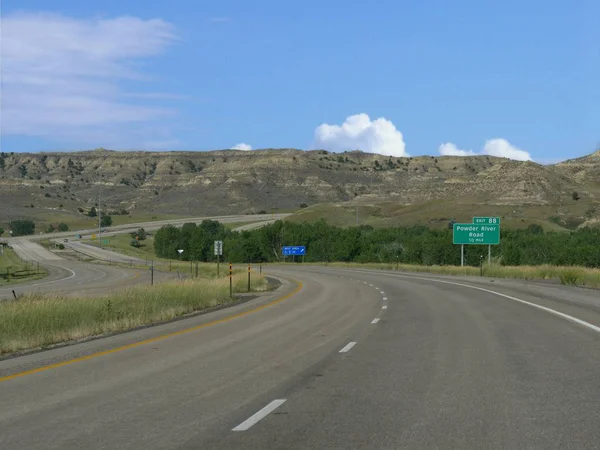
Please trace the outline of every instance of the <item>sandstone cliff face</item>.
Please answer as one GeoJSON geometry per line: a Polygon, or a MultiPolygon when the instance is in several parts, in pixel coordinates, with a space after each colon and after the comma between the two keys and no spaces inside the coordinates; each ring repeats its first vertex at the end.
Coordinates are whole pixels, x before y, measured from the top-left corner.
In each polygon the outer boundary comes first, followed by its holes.
{"type": "Polygon", "coordinates": [[[240,213],[251,211],[296,208],[302,203],[340,202],[354,200],[362,202],[389,200],[407,205],[438,199],[456,200],[462,198],[498,205],[543,205],[560,203],[577,191],[582,198],[594,198],[600,195],[600,152],[552,166],[543,166],[530,162],[520,162],[487,156],[390,158],[385,156],[356,152],[337,154],[319,150],[267,149],[247,152],[229,150],[206,152],[120,152],[100,150],[82,152],[2,155],[0,163],[0,200],[6,215],[8,210],[34,204],[36,208],[61,208],[70,212],[93,206],[101,191],[102,201],[109,208],[180,214],[217,214],[240,213]]]}

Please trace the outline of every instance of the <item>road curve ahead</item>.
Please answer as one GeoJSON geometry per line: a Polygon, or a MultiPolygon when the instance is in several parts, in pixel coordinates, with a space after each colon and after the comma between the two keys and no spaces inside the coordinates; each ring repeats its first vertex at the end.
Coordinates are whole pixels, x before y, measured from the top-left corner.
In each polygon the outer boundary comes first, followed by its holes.
{"type": "Polygon", "coordinates": [[[110,448],[153,449],[399,449],[407,448],[514,449],[600,448],[600,304],[598,292],[533,283],[406,275],[375,271],[292,266],[269,266],[270,273],[288,279],[277,293],[232,308],[145,330],[0,362],[0,449],[91,449],[110,448]],[[293,278],[303,283],[299,290],[294,286],[293,278]]]}
{"type": "MultiPolygon", "coordinates": [[[[112,290],[138,284],[150,284],[151,280],[150,270],[144,269],[132,269],[107,265],[90,264],[67,260],[49,251],[37,243],[26,238],[12,238],[11,244],[16,253],[24,260],[36,261],[48,270],[48,276],[42,279],[13,285],[0,289],[0,300],[13,298],[13,290],[17,295],[29,293],[48,292],[70,296],[84,296],[103,295],[112,290]]],[[[137,263],[143,261],[127,258],[118,254],[112,254],[113,262],[137,263]]],[[[153,279],[157,282],[174,277],[174,274],[155,272],[153,279]]]]}

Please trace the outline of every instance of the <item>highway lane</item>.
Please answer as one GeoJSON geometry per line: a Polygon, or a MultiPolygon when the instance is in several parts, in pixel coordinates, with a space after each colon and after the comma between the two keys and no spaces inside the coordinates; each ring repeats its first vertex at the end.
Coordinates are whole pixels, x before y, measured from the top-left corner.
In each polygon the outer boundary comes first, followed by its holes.
{"type": "MultiPolygon", "coordinates": [[[[70,297],[85,297],[106,295],[115,290],[139,284],[150,284],[151,275],[149,269],[132,269],[114,266],[84,263],[66,260],[54,262],[42,262],[49,271],[51,276],[28,283],[17,284],[6,288],[0,288],[0,299],[13,298],[13,289],[18,295],[30,293],[49,293],[58,294],[70,297]]],[[[175,278],[177,274],[154,271],[154,282],[156,283],[175,278]]]]}
{"type": "Polygon", "coordinates": [[[146,264],[148,261],[120,253],[104,248],[100,248],[81,241],[70,241],[62,243],[65,247],[70,248],[79,253],[99,260],[116,262],[128,264],[146,264]]]}
{"type": "MultiPolygon", "coordinates": [[[[265,298],[212,314],[110,338],[110,348],[243,312],[260,305],[271,305],[253,313],[183,334],[75,363],[11,379],[0,380],[0,449],[61,449],[132,448],[157,449],[174,448],[229,428],[245,414],[273,395],[301,385],[315,376],[323,365],[338,355],[337,351],[352,336],[365,336],[373,331],[365,319],[380,312],[381,297],[376,291],[357,282],[352,285],[317,275],[305,277],[306,284],[294,295],[278,303],[269,304],[276,297],[293,292],[296,286],[290,282],[283,284],[280,291],[265,298]]],[[[0,362],[0,376],[106,349],[107,340],[98,340],[74,346],[0,362]]]]}
{"type": "MultiPolygon", "coordinates": [[[[64,259],[58,255],[47,250],[38,244],[25,238],[12,238],[11,244],[16,253],[24,260],[33,260],[38,262],[48,270],[48,277],[30,282],[17,284],[0,289],[0,300],[13,298],[13,290],[19,295],[29,293],[50,292],[72,297],[83,296],[104,295],[113,290],[137,284],[150,284],[151,276],[148,269],[131,269],[106,265],[91,264],[68,260],[64,259]]],[[[154,281],[158,283],[164,280],[173,278],[177,275],[155,271],[154,281]]],[[[129,263],[131,259],[115,253],[116,260],[129,263]]]]}
{"type": "MultiPolygon", "coordinates": [[[[482,280],[294,265],[266,267],[268,272],[302,281],[302,290],[282,301],[246,315],[181,334],[44,371],[0,381],[0,448],[289,449],[508,448],[548,449],[600,447],[600,333],[592,328],[600,325],[600,299],[596,291],[506,280],[482,280]],[[585,321],[588,326],[522,302],[526,301],[585,321]]],[[[0,362],[0,376],[120,346],[202,323],[206,324],[273,301],[271,297],[184,321],[44,353],[0,362]]],[[[294,286],[286,282],[277,295],[292,292],[294,286]]]]}
{"type": "MultiPolygon", "coordinates": [[[[152,231],[160,229],[164,225],[171,225],[180,226],[186,223],[191,222],[199,224],[204,220],[215,220],[224,223],[253,222],[271,222],[283,219],[292,214],[289,213],[272,214],[240,215],[194,217],[179,219],[172,219],[117,225],[106,227],[107,232],[102,234],[102,236],[110,236],[127,232],[131,232],[143,228],[147,231],[152,231]]],[[[83,236],[88,237],[94,234],[98,234],[98,227],[88,229],[74,230],[65,232],[45,233],[29,236],[26,238],[33,240],[49,238],[69,238],[80,234],[83,236]]],[[[11,241],[8,237],[5,241],[11,241]]]]}
{"type": "MultiPolygon", "coordinates": [[[[104,249],[100,249],[77,241],[62,242],[79,234],[85,237],[89,237],[98,230],[91,229],[4,239],[15,251],[21,259],[38,262],[48,270],[49,276],[41,281],[37,280],[30,283],[21,283],[13,287],[0,289],[0,299],[12,298],[13,288],[19,293],[41,292],[45,291],[59,293],[71,296],[105,294],[112,289],[142,283],[150,283],[150,275],[148,271],[135,269],[118,268],[81,263],[77,261],[68,261],[38,244],[34,241],[45,238],[50,238],[85,255],[105,261],[129,264],[139,264],[147,262],[104,249]]],[[[207,219],[216,220],[226,223],[233,223],[254,220],[260,221],[260,225],[250,224],[249,228],[263,225],[286,217],[290,214],[264,214],[262,215],[240,215],[176,219],[120,225],[112,227],[103,236],[110,236],[135,230],[142,227],[149,231],[155,230],[167,224],[180,225],[187,222],[200,222],[207,219]]],[[[178,275],[155,272],[155,282],[176,277],[178,275]]]]}
{"type": "MultiPolygon", "coordinates": [[[[148,261],[129,256],[104,248],[100,248],[78,240],[70,240],[66,243],[61,239],[53,239],[54,242],[61,243],[66,247],[70,248],[84,255],[100,260],[117,262],[129,264],[147,264],[148,261]]],[[[276,219],[248,224],[235,228],[236,231],[244,231],[262,227],[274,222],[276,219]]],[[[120,233],[112,232],[102,235],[107,237],[116,235],[120,233]]],[[[85,238],[88,236],[83,236],[81,237],[85,238]]]]}

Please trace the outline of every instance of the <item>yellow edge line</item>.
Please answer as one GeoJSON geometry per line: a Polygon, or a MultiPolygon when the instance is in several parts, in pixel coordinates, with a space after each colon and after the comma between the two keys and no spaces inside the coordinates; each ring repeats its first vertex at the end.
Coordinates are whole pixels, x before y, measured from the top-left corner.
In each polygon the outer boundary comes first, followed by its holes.
{"type": "Polygon", "coordinates": [[[49,365],[17,373],[0,378],[0,382],[7,381],[15,378],[33,374],[57,368],[72,364],[115,353],[147,344],[163,340],[171,337],[180,335],[218,324],[230,321],[237,318],[252,314],[279,303],[291,297],[301,290],[303,286],[299,281],[295,280],[297,287],[293,291],[273,301],[250,310],[241,312],[227,317],[203,324],[141,341],[80,357],[49,365]]]}

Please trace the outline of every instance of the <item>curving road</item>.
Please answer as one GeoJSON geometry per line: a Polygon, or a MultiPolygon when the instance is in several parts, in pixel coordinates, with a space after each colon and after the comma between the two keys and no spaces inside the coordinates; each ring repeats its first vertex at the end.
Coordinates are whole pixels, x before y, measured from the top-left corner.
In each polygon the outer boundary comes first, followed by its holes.
{"type": "MultiPolygon", "coordinates": [[[[105,295],[111,290],[137,284],[149,284],[151,277],[148,269],[132,269],[85,263],[67,260],[37,244],[36,239],[51,238],[84,255],[110,263],[134,264],[146,264],[146,261],[89,245],[79,241],[73,241],[72,238],[80,234],[85,238],[97,232],[96,230],[82,230],[5,239],[22,260],[37,261],[48,270],[49,276],[43,280],[30,283],[22,283],[6,288],[0,288],[0,299],[13,298],[13,289],[19,294],[41,292],[51,292],[71,296],[105,295]],[[68,238],[68,242],[62,241],[68,238]]],[[[103,237],[136,230],[142,227],[149,231],[156,230],[167,224],[180,225],[187,222],[199,223],[207,219],[215,220],[225,223],[247,222],[249,220],[258,220],[259,222],[241,226],[239,230],[250,229],[268,224],[288,216],[290,214],[266,214],[262,215],[241,215],[179,219],[138,223],[117,226],[109,228],[103,237]]],[[[176,277],[176,273],[164,273],[156,271],[154,278],[155,282],[176,277]]]]}
{"type": "Polygon", "coordinates": [[[5,449],[267,449],[398,449],[410,448],[511,449],[591,449],[600,447],[600,297],[596,291],[532,282],[403,274],[391,272],[292,265],[267,267],[267,272],[285,280],[279,291],[235,307],[161,326],[0,362],[0,448],[5,449]]]}
{"type": "MultiPolygon", "coordinates": [[[[288,217],[292,213],[279,213],[277,214],[236,215],[220,216],[213,216],[195,217],[179,219],[173,219],[125,224],[112,226],[106,228],[107,232],[102,234],[102,236],[111,236],[118,233],[131,232],[143,227],[147,231],[152,231],[160,229],[163,225],[172,225],[179,226],[191,222],[199,224],[204,220],[214,220],[222,223],[257,222],[261,222],[268,223],[288,217]]],[[[98,234],[98,227],[89,229],[33,235],[26,237],[31,240],[50,238],[69,238],[80,234],[85,237],[89,237],[93,234],[98,234]]]]}

